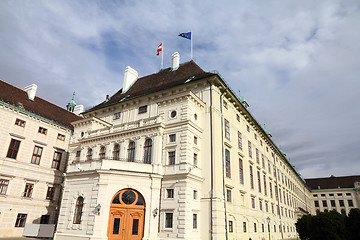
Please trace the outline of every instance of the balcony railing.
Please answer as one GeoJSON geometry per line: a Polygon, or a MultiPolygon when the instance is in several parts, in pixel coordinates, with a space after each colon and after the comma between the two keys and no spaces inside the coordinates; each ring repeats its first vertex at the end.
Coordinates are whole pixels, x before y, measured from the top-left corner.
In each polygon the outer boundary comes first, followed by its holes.
{"type": "Polygon", "coordinates": [[[152,164],[152,162],[150,161],[146,161],[143,159],[137,159],[119,158],[112,157],[96,158],[91,158],[87,157],[86,159],[81,159],[77,158],[70,161],[70,165],[76,164],[79,163],[99,162],[103,161],[104,160],[109,160],[125,162],[130,162],[146,164],[152,164]]]}

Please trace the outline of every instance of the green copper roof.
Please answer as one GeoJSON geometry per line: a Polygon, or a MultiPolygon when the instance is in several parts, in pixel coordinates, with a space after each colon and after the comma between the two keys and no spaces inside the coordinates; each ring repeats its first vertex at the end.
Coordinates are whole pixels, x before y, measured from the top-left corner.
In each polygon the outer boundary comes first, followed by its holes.
{"type": "Polygon", "coordinates": [[[67,106],[75,107],[76,106],[76,102],[74,101],[75,93],[74,91],[73,95],[72,100],[70,100],[67,106]]]}

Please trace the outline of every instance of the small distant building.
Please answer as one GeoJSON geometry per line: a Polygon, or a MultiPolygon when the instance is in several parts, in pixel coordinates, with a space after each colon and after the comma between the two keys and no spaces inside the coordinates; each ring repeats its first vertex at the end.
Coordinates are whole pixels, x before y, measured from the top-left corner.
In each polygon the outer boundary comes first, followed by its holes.
{"type": "Polygon", "coordinates": [[[343,214],[348,214],[351,209],[360,207],[360,174],[355,176],[347,176],[337,177],[333,176],[326,178],[317,178],[305,179],[307,185],[311,188],[312,198],[312,214],[315,214],[319,212],[327,212],[333,210],[335,210],[343,214]]]}
{"type": "Polygon", "coordinates": [[[56,224],[63,186],[63,182],[68,152],[68,146],[73,130],[71,122],[83,119],[80,116],[36,96],[37,85],[33,84],[23,89],[18,88],[0,79],[0,237],[17,237],[22,236],[25,224],[33,223],[38,224],[56,224]]]}

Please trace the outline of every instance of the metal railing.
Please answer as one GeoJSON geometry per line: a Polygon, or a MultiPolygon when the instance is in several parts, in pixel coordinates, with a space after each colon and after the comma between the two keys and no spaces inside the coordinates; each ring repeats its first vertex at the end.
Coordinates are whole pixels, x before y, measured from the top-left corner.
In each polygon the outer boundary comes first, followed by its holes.
{"type": "Polygon", "coordinates": [[[125,162],[130,162],[146,164],[152,164],[151,160],[149,161],[144,160],[146,159],[137,159],[119,158],[113,157],[95,158],[89,158],[87,157],[86,159],[82,159],[76,158],[70,161],[70,165],[71,165],[79,163],[99,162],[100,162],[104,160],[109,160],[125,162]]]}

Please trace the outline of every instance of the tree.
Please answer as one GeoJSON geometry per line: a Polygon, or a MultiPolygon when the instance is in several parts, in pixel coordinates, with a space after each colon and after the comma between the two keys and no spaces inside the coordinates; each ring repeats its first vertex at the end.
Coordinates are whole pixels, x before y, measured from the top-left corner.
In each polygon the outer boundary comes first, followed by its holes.
{"type": "Polygon", "coordinates": [[[348,240],[359,240],[360,238],[360,209],[354,209],[356,208],[352,209],[351,209],[348,215],[345,219],[345,224],[347,235],[348,240]]]}
{"type": "Polygon", "coordinates": [[[312,216],[310,215],[303,215],[296,223],[296,229],[299,235],[300,239],[305,240],[310,239],[311,233],[311,228],[312,216]]]}

